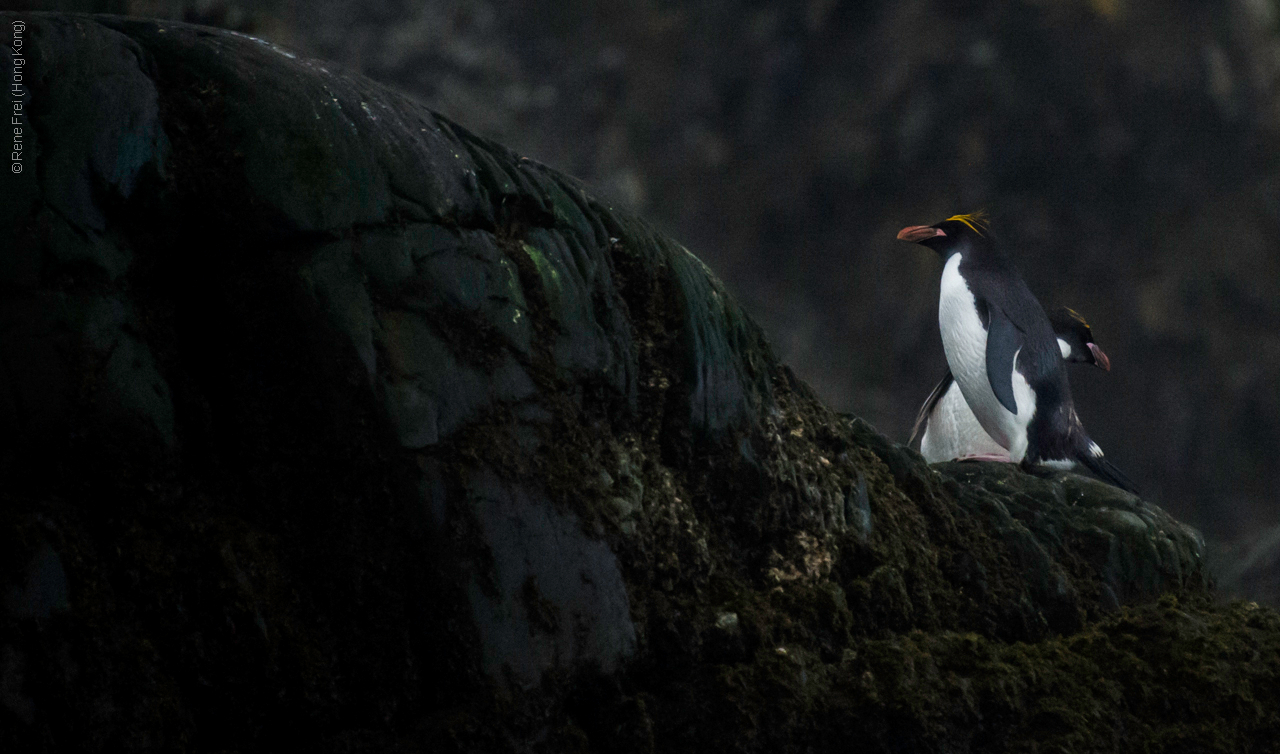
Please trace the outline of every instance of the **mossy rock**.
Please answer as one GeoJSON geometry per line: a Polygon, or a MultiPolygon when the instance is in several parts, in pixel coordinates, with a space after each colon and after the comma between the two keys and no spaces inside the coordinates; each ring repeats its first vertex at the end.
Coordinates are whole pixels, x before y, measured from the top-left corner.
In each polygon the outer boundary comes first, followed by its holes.
{"type": "Polygon", "coordinates": [[[761,331],[698,258],[638,220],[603,205],[575,181],[484,139],[384,87],[245,36],[170,22],[25,13],[31,171],[0,184],[11,235],[1,254],[9,276],[0,299],[4,490],[0,495],[4,604],[0,617],[0,749],[9,750],[846,751],[1266,751],[1277,732],[1278,617],[1263,607],[1212,602],[1199,535],[1142,500],[1074,474],[1030,475],[1000,464],[930,465],[857,419],[832,412],[775,357],[761,331]]]}

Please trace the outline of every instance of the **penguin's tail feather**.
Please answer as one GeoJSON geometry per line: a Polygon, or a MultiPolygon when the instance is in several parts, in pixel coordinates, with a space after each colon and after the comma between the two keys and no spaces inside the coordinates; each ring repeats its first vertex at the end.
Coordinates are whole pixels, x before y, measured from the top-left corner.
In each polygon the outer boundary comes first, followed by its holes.
{"type": "Polygon", "coordinates": [[[1098,477],[1111,484],[1135,495],[1140,495],[1139,491],[1129,478],[1119,469],[1105,458],[1101,448],[1082,432],[1076,434],[1077,440],[1074,444],[1074,450],[1078,461],[1098,477]]]}

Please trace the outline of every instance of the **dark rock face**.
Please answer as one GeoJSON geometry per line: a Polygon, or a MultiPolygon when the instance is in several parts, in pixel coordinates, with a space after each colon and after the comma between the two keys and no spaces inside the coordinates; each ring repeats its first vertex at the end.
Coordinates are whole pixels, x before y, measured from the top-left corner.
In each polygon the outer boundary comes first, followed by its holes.
{"type": "Polygon", "coordinates": [[[10,229],[0,310],[0,389],[4,606],[0,628],[0,749],[18,751],[248,750],[741,751],[946,751],[1065,750],[1264,751],[1279,725],[1280,618],[1265,608],[1210,603],[1199,534],[1131,495],[1071,474],[1039,478],[997,465],[930,466],[859,420],[831,412],[775,358],[760,331],[698,259],[640,222],[600,204],[571,179],[516,155],[367,80],[344,78],[256,39],[181,24],[27,14],[33,169],[0,184],[10,229]]]}

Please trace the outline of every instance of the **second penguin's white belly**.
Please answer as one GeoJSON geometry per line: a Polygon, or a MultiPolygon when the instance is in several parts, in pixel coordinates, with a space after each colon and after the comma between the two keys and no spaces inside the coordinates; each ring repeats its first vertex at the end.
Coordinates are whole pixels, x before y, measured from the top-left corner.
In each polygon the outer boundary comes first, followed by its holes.
{"type": "Polygon", "coordinates": [[[974,296],[959,272],[962,254],[954,254],[948,259],[943,272],[940,291],[939,320],[945,354],[957,385],[981,426],[993,440],[1008,451],[1011,461],[1020,462],[1026,454],[1027,446],[1026,428],[1035,412],[1035,393],[1020,373],[1014,368],[1012,375],[1013,391],[1018,410],[1018,414],[1008,411],[996,398],[987,375],[986,358],[987,332],[979,317],[974,296]]]}
{"type": "Polygon", "coordinates": [[[925,431],[921,441],[921,453],[929,463],[938,463],[966,456],[981,455],[1004,455],[1007,451],[993,440],[983,428],[969,407],[957,384],[953,382],[929,415],[925,431]]]}

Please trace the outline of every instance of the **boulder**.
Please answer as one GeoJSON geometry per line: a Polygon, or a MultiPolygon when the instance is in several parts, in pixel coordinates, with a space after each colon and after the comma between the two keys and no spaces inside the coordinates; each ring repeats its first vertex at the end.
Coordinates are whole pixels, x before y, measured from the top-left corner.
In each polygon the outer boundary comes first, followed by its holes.
{"type": "Polygon", "coordinates": [[[868,751],[1247,750],[1280,726],[1280,618],[1264,607],[1213,603],[1200,535],[1141,499],[1075,474],[1032,475],[1001,464],[929,464],[856,418],[833,412],[773,354],[765,335],[696,256],[637,219],[600,203],[576,181],[485,139],[385,87],[248,36],[183,24],[112,17],[27,13],[23,99],[31,145],[23,174],[0,181],[8,231],[0,303],[0,391],[4,605],[0,628],[0,747],[14,751],[268,750],[367,751],[830,751],[858,742],[868,751]]]}

